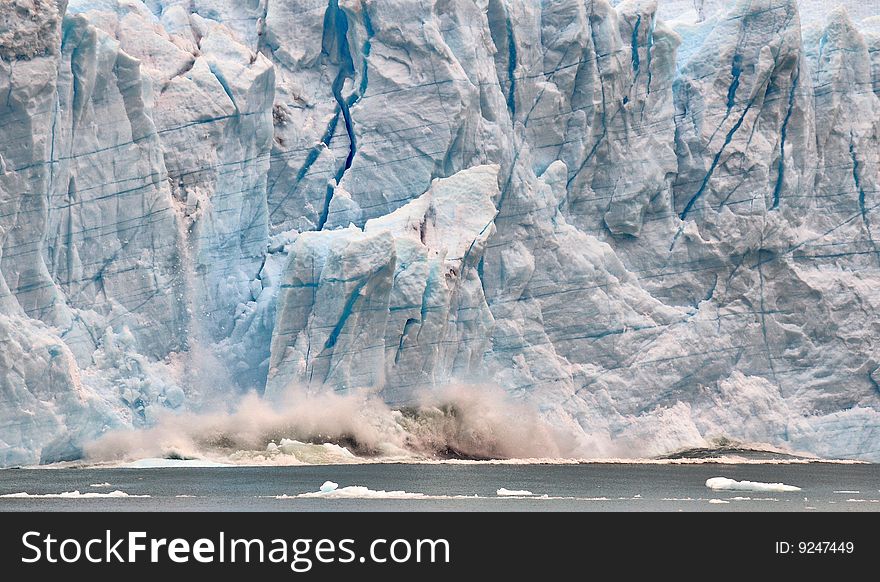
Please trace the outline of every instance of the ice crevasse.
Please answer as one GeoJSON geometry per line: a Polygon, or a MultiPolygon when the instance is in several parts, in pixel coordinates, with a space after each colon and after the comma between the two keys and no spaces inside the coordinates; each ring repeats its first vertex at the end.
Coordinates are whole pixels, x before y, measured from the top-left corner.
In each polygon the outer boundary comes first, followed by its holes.
{"type": "Polygon", "coordinates": [[[854,4],[817,14],[816,2],[784,0],[691,3],[674,0],[252,0],[0,0],[0,466],[78,458],[83,443],[112,427],[149,426],[159,410],[195,410],[248,391],[277,396],[290,384],[337,392],[367,391],[393,405],[408,405],[418,392],[456,382],[493,382],[581,440],[585,456],[654,455],[724,437],[841,458],[880,460],[880,53],[880,18],[854,4]]]}

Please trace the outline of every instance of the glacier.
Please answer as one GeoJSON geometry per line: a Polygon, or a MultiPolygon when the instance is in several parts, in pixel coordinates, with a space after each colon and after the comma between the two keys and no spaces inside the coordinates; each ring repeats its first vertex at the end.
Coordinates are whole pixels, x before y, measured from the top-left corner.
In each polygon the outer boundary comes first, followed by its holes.
{"type": "Polygon", "coordinates": [[[411,406],[422,393],[458,383],[491,383],[577,439],[582,457],[645,457],[729,439],[829,457],[880,461],[880,13],[869,3],[798,0],[247,0],[0,0],[0,467],[80,459],[84,444],[112,429],[151,427],[164,412],[210,410],[251,392],[275,402],[293,385],[318,393],[367,393],[393,406],[411,406]]]}

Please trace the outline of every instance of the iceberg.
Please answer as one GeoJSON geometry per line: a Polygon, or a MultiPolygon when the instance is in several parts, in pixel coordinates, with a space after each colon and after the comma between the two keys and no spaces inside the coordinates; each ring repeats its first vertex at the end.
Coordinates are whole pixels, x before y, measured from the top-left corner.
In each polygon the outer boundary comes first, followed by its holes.
{"type": "MultiPolygon", "coordinates": [[[[248,393],[282,409],[292,387],[315,393],[366,394],[402,410],[457,384],[493,385],[575,443],[573,456],[588,458],[652,457],[725,439],[829,458],[880,461],[880,362],[875,343],[880,317],[880,22],[867,2],[671,0],[328,0],[301,2],[201,0],[0,0],[0,467],[82,459],[88,443],[112,430],[153,427],[166,414],[224,410],[248,393]]],[[[269,444],[271,455],[294,445],[269,444]]]]}
{"type": "Polygon", "coordinates": [[[517,497],[532,496],[535,494],[530,491],[526,490],[510,490],[502,487],[496,491],[496,495],[500,497],[517,497]]]}
{"type": "Polygon", "coordinates": [[[0,498],[15,499],[32,499],[36,498],[41,499],[55,498],[68,499],[87,499],[110,498],[147,498],[151,495],[133,495],[119,490],[115,490],[108,493],[87,492],[83,493],[77,490],[76,491],[57,493],[59,494],[33,494],[25,492],[6,494],[0,495],[0,498]]]}
{"type": "MultiPolygon", "coordinates": [[[[396,491],[374,490],[364,486],[347,486],[339,488],[333,488],[325,491],[323,487],[319,491],[315,492],[300,493],[292,498],[310,499],[314,498],[327,499],[425,499],[438,498],[435,496],[429,496],[422,493],[414,493],[403,491],[396,491]]],[[[291,498],[290,496],[276,496],[277,499],[282,499],[291,498]]]]}
{"type": "Polygon", "coordinates": [[[792,492],[801,491],[800,487],[793,486],[780,483],[768,483],[748,481],[747,480],[739,481],[723,477],[716,477],[706,480],[706,488],[718,491],[744,491],[767,492],[792,492]]]}

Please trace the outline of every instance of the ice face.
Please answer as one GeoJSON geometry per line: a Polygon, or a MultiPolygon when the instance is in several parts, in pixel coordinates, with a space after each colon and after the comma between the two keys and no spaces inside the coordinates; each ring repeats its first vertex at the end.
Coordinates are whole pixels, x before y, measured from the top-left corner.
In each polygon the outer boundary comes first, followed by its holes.
{"type": "Polygon", "coordinates": [[[876,199],[880,177],[880,24],[869,3],[847,3],[847,10],[811,0],[689,1],[525,0],[323,0],[296,2],[209,0],[0,0],[0,466],[76,458],[83,442],[112,427],[150,425],[159,410],[197,410],[225,405],[245,390],[280,399],[292,383],[314,391],[369,392],[394,405],[411,405],[421,392],[456,382],[493,382],[578,438],[585,456],[649,456],[726,437],[828,456],[879,460],[880,361],[876,353],[880,235],[876,199]]]}
{"type": "Polygon", "coordinates": [[[485,299],[477,270],[487,241],[494,232],[495,207],[492,200],[498,196],[498,166],[477,166],[434,182],[429,191],[389,215],[368,221],[362,230],[352,224],[349,228],[302,233],[292,246],[278,297],[276,323],[273,334],[267,395],[274,395],[293,383],[334,386],[338,390],[369,388],[385,392],[386,401],[406,401],[407,391],[433,382],[442,383],[458,376],[475,374],[485,354],[493,319],[485,299]]]}

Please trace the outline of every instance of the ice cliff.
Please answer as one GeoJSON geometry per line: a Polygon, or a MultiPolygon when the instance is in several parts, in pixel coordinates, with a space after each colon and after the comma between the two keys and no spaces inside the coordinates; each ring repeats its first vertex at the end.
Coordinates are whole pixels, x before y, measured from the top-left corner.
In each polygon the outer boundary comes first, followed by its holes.
{"type": "Polygon", "coordinates": [[[317,391],[368,391],[394,405],[410,404],[419,392],[457,382],[493,382],[580,439],[584,456],[648,456],[725,437],[836,457],[880,460],[880,18],[852,19],[844,8],[815,17],[816,2],[801,2],[812,24],[802,26],[796,0],[741,0],[729,3],[645,0],[162,0],[0,0],[0,466],[77,458],[82,443],[112,427],[149,425],[162,408],[198,410],[247,391],[277,396],[293,383],[317,391]]]}

